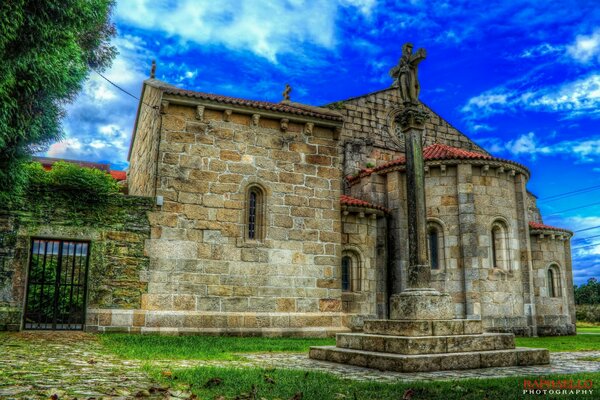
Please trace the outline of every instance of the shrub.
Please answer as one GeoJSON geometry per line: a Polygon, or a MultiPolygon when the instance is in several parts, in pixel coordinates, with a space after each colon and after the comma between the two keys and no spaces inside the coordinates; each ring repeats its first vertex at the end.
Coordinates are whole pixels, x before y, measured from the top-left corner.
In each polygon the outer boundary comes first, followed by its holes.
{"type": "Polygon", "coordinates": [[[582,321],[596,323],[600,322],[600,305],[596,304],[597,305],[582,304],[584,305],[576,305],[576,317],[578,321],[582,321]]]}
{"type": "Polygon", "coordinates": [[[54,164],[51,170],[45,171],[40,163],[34,162],[27,164],[25,168],[29,183],[27,187],[28,192],[33,192],[46,189],[53,189],[62,192],[72,198],[87,202],[99,202],[103,200],[108,196],[119,193],[119,186],[116,180],[106,172],[97,169],[82,167],[74,164],[61,161],[54,164]]]}

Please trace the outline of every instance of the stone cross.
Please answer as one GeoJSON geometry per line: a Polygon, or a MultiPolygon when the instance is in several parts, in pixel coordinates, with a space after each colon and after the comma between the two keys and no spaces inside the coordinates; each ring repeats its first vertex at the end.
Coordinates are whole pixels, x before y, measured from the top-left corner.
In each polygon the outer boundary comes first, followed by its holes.
{"type": "Polygon", "coordinates": [[[155,78],[156,70],[156,61],[154,60],[152,60],[150,75],[150,78],[153,79],[155,78]]]}
{"type": "Polygon", "coordinates": [[[418,100],[419,88],[417,77],[417,64],[425,58],[425,49],[419,49],[416,54],[412,55],[412,45],[408,43],[403,46],[403,53],[398,65],[391,70],[390,74],[396,78],[400,97],[404,106],[398,117],[398,123],[405,138],[407,212],[409,249],[407,273],[407,287],[402,293],[393,295],[390,300],[390,319],[428,320],[435,319],[452,319],[454,314],[452,300],[448,294],[441,293],[430,287],[431,268],[428,255],[424,165],[422,142],[425,129],[425,122],[429,116],[418,100]]]}
{"type": "Polygon", "coordinates": [[[410,103],[415,105],[419,103],[418,99],[420,91],[420,87],[418,79],[418,64],[427,57],[425,49],[421,48],[414,54],[412,53],[413,45],[410,43],[405,43],[402,48],[402,54],[397,65],[390,70],[390,76],[395,79],[393,86],[399,87],[399,94],[404,104],[410,103]]]}
{"type": "Polygon", "coordinates": [[[291,86],[288,84],[286,84],[285,89],[282,94],[283,96],[283,101],[290,101],[290,94],[292,90],[291,86]]]}

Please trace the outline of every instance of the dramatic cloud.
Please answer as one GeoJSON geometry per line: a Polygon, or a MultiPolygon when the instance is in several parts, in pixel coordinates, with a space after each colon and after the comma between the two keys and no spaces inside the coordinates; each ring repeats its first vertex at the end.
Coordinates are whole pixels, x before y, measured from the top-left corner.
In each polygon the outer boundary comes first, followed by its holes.
{"type": "Polygon", "coordinates": [[[161,2],[146,0],[118,2],[116,19],[133,27],[154,31],[159,31],[171,37],[179,38],[182,43],[190,42],[200,45],[221,45],[237,51],[248,51],[276,63],[278,54],[295,52],[300,44],[306,43],[331,50],[337,42],[335,24],[339,7],[351,7],[368,16],[375,5],[375,0],[342,0],[338,1],[322,0],[311,1],[295,0],[280,2],[253,0],[223,0],[217,3],[192,0],[183,0],[175,2],[161,2]]]}
{"type": "Polygon", "coordinates": [[[579,35],[573,44],[567,47],[568,54],[581,63],[586,63],[595,61],[600,63],[600,28],[590,35],[579,35]]]}
{"type": "Polygon", "coordinates": [[[560,141],[552,143],[544,142],[539,139],[533,131],[520,136],[516,139],[505,142],[497,138],[486,138],[479,141],[493,153],[508,153],[515,156],[524,156],[534,160],[541,155],[551,156],[554,155],[560,155],[574,158],[577,162],[586,163],[600,162],[600,137],[592,137],[575,140],[560,141]]]}
{"type": "MultiPolygon", "coordinates": [[[[114,168],[125,168],[128,148],[138,101],[122,91],[93,71],[77,99],[67,110],[67,118],[62,122],[66,138],[62,141],[51,145],[45,154],[51,157],[108,162],[112,163],[114,168]]],[[[138,37],[126,35],[115,40],[119,53],[111,68],[103,75],[112,82],[135,96],[139,96],[142,81],[147,77],[150,57],[147,50],[145,41],[138,37]]]]}
{"type": "Polygon", "coordinates": [[[564,118],[575,118],[582,117],[600,118],[600,74],[594,72],[578,80],[536,88],[511,89],[504,87],[498,87],[471,98],[461,109],[467,120],[475,121],[487,118],[493,115],[518,110],[525,110],[549,112],[557,112],[564,118]]]}

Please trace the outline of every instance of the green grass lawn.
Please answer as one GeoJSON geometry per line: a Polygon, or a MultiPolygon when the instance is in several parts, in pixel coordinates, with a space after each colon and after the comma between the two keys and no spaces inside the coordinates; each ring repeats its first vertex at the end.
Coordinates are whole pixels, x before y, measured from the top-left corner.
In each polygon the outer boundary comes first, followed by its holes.
{"type": "Polygon", "coordinates": [[[580,333],[591,333],[600,334],[600,326],[586,327],[580,327],[578,326],[577,328],[577,332],[580,333]]]}
{"type": "Polygon", "coordinates": [[[600,351],[600,335],[579,335],[575,336],[542,337],[519,337],[515,338],[516,346],[523,347],[545,348],[553,352],[578,351],[600,351]]]}
{"type": "Polygon", "coordinates": [[[190,336],[175,336],[110,334],[100,335],[101,342],[105,348],[123,358],[144,360],[161,359],[171,359],[175,360],[188,359],[210,359],[231,360],[240,359],[234,353],[283,352],[308,352],[310,346],[329,345],[335,344],[335,339],[329,338],[322,339],[316,338],[281,338],[247,337],[190,336]]]}
{"type": "MultiPolygon", "coordinates": [[[[177,368],[166,371],[161,367],[149,363],[143,368],[165,386],[193,392],[201,399],[292,399],[296,396],[305,400],[401,399],[405,391],[410,389],[414,392],[412,400],[423,399],[465,400],[502,398],[507,399],[531,399],[532,394],[523,394],[523,377],[491,379],[470,379],[454,381],[426,381],[393,383],[365,382],[345,379],[322,372],[273,369],[221,367],[207,367],[177,368]]],[[[106,350],[127,359],[151,360],[162,359],[180,360],[185,359],[203,359],[234,360],[240,358],[235,353],[274,352],[307,352],[309,347],[315,345],[333,345],[335,339],[250,338],[203,336],[171,336],[107,334],[99,337],[106,350]]],[[[600,335],[582,335],[566,337],[516,338],[517,346],[547,348],[551,351],[573,351],[600,350],[600,335]]],[[[543,376],[544,379],[600,380],[600,373],[582,373],[580,374],[543,376]]],[[[567,396],[566,398],[593,398],[589,396],[580,397],[567,396]]]]}
{"type": "MultiPolygon", "coordinates": [[[[537,396],[523,393],[523,379],[535,380],[540,377],[518,377],[491,379],[468,379],[456,381],[419,381],[395,383],[366,382],[344,379],[327,373],[272,369],[251,369],[202,367],[169,371],[173,374],[167,379],[162,372],[156,368],[148,370],[154,377],[166,385],[185,390],[190,390],[201,399],[290,399],[315,400],[353,400],[402,399],[406,390],[413,390],[412,400],[433,399],[456,400],[505,399],[530,399],[537,396]]],[[[544,379],[600,380],[600,373],[584,373],[586,374],[545,376],[544,379]]],[[[546,398],[595,398],[589,395],[585,396],[543,397],[546,398]]]]}
{"type": "MultiPolygon", "coordinates": [[[[235,353],[280,352],[307,352],[310,346],[327,345],[334,345],[336,341],[332,338],[286,338],[195,336],[175,336],[107,334],[99,336],[105,348],[123,358],[130,359],[150,360],[155,359],[210,359],[231,360],[240,359],[235,353]]],[[[562,351],[587,351],[600,350],[600,327],[594,328],[579,328],[581,332],[599,333],[599,335],[592,335],[564,336],[558,337],[516,338],[516,346],[524,347],[546,348],[553,352],[562,351]]]]}

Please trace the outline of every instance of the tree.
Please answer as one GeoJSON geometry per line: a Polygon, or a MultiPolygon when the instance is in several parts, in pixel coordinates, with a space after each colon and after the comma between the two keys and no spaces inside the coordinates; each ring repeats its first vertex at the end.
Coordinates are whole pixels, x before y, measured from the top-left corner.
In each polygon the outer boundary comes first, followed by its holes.
{"type": "Polygon", "coordinates": [[[579,286],[575,286],[574,290],[575,294],[575,303],[579,305],[580,304],[600,304],[600,282],[595,278],[590,278],[587,283],[579,286]]]}
{"type": "Polygon", "coordinates": [[[74,100],[92,67],[101,71],[108,68],[117,51],[109,42],[116,32],[114,25],[109,20],[114,0],[9,0],[0,2],[0,93],[0,191],[10,191],[21,186],[25,177],[21,167],[30,155],[62,137],[60,121],[65,112],[64,106],[74,100]]]}

